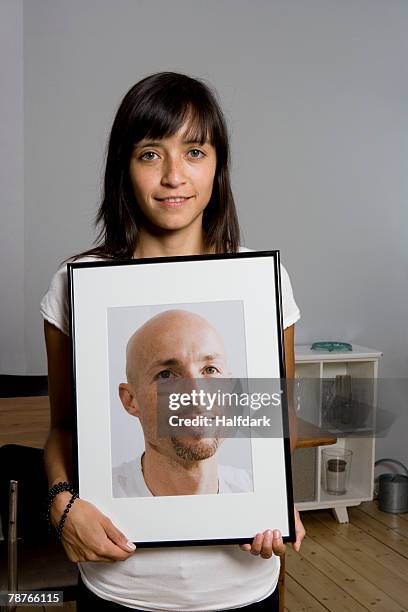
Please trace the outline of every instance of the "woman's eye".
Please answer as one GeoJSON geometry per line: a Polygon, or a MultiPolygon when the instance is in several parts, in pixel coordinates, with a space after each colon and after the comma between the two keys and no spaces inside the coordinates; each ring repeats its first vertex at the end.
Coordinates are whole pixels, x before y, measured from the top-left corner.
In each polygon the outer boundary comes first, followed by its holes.
{"type": "Polygon", "coordinates": [[[151,151],[146,151],[148,152],[143,153],[140,158],[141,160],[150,161],[154,160],[157,155],[157,154],[151,151]]]}
{"type": "Polygon", "coordinates": [[[214,366],[208,366],[204,368],[204,374],[210,375],[214,375],[220,373],[218,369],[214,366]]]}
{"type": "Polygon", "coordinates": [[[201,150],[197,149],[193,149],[189,151],[190,156],[194,159],[198,159],[204,157],[205,155],[201,150]]]}

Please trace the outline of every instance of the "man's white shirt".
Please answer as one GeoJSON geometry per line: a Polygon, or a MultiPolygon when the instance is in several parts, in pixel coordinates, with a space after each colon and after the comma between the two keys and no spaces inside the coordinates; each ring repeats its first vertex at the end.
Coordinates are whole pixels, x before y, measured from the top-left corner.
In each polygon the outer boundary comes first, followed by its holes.
{"type": "MultiPolygon", "coordinates": [[[[143,474],[141,461],[142,454],[137,459],[124,463],[112,469],[112,487],[113,497],[118,498],[127,497],[148,497],[152,495],[146,484],[143,474]]],[[[252,479],[250,473],[244,469],[227,465],[218,465],[218,472],[219,494],[238,493],[253,492],[252,479]]]]}

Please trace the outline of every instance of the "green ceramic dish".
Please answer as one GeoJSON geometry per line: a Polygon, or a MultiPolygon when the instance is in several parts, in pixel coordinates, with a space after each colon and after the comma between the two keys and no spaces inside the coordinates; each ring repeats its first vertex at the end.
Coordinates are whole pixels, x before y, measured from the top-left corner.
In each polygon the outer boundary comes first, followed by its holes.
{"type": "Polygon", "coordinates": [[[314,342],[311,346],[311,350],[325,350],[330,352],[335,351],[352,351],[352,345],[348,343],[342,342],[322,341],[324,342],[314,342]]]}

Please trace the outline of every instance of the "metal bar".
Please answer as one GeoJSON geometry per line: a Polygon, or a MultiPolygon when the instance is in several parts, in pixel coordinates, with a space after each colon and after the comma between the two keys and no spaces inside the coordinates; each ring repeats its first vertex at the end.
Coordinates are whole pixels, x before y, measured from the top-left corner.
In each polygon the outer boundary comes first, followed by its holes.
{"type": "MultiPolygon", "coordinates": [[[[14,480],[10,480],[9,493],[9,510],[8,533],[8,593],[16,593],[18,589],[17,542],[17,513],[18,491],[18,481],[14,480]]],[[[14,612],[17,606],[13,605],[7,608],[9,612],[14,612]]]]}

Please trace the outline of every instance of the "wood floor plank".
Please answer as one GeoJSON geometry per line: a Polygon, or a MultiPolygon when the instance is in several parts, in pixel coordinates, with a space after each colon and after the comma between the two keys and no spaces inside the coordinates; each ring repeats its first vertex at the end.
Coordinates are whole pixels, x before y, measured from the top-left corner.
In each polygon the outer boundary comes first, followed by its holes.
{"type": "Polygon", "coordinates": [[[49,400],[47,396],[41,397],[0,398],[0,445],[13,443],[20,444],[37,448],[43,448],[48,435],[50,421],[49,400]]]}
{"type": "Polygon", "coordinates": [[[365,502],[360,505],[359,508],[362,512],[364,512],[381,523],[392,529],[397,533],[406,537],[408,537],[408,522],[400,519],[398,514],[386,512],[379,510],[377,501],[372,501],[370,502],[365,502]]]}
{"type": "Polygon", "coordinates": [[[390,598],[396,603],[396,609],[400,609],[406,605],[408,601],[408,574],[405,579],[393,572],[392,567],[388,567],[386,572],[383,565],[363,549],[351,544],[347,539],[342,537],[340,534],[336,534],[316,519],[311,516],[307,516],[303,521],[307,531],[308,537],[319,543],[336,557],[339,561],[352,569],[375,587],[373,590],[382,591],[389,594],[390,598]]]}
{"type": "MultiPolygon", "coordinates": [[[[317,568],[311,561],[309,552],[305,550],[305,554],[293,552],[290,548],[287,547],[287,570],[286,574],[289,575],[299,583],[312,597],[318,601],[331,612],[364,612],[368,609],[360,604],[356,599],[351,596],[324,572],[322,567],[317,568]]],[[[304,549],[305,540],[303,541],[301,550],[304,549]]]]}
{"type": "Polygon", "coordinates": [[[318,569],[352,597],[355,601],[354,607],[358,601],[361,607],[366,606],[379,612],[401,612],[401,605],[394,600],[372,582],[366,579],[362,574],[355,571],[349,564],[345,563],[321,544],[313,539],[306,537],[302,544],[303,554],[314,567],[318,569]]]}
{"type": "Polygon", "coordinates": [[[355,507],[348,509],[350,520],[354,525],[360,528],[377,539],[390,548],[394,550],[408,559],[408,538],[395,532],[394,530],[384,525],[377,520],[355,507]]]}
{"type": "Polygon", "coordinates": [[[318,601],[295,580],[288,574],[286,574],[285,581],[285,610],[288,612],[326,612],[330,608],[325,607],[318,601]]]}
{"type": "Polygon", "coordinates": [[[350,542],[350,550],[352,554],[355,546],[359,550],[363,550],[376,559],[384,568],[385,574],[391,566],[393,571],[404,580],[408,575],[408,560],[404,557],[361,529],[357,527],[352,523],[342,524],[337,523],[328,510],[320,510],[305,514],[310,514],[316,519],[335,533],[340,535],[350,542]]]}
{"type": "Polygon", "coordinates": [[[49,400],[48,396],[34,396],[32,397],[6,398],[0,398],[0,410],[13,409],[17,408],[19,410],[30,410],[34,409],[45,410],[49,410],[49,400]]]}

